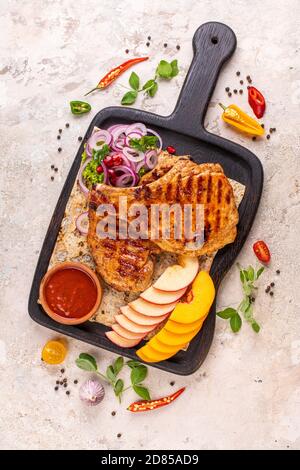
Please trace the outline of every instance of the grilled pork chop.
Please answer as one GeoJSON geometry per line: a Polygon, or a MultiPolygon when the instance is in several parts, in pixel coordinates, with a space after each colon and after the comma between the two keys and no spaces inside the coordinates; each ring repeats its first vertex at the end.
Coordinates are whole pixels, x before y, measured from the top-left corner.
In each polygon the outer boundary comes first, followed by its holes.
{"type": "Polygon", "coordinates": [[[234,241],[236,234],[236,225],[238,221],[238,213],[235,203],[232,188],[220,165],[216,164],[207,164],[197,165],[185,157],[169,157],[164,161],[160,158],[157,167],[142,178],[140,186],[133,188],[116,188],[101,184],[96,189],[91,191],[90,200],[88,241],[98,271],[107,283],[119,290],[137,292],[146,288],[150,283],[154,268],[152,255],[155,251],[154,243],[164,251],[195,256],[212,253],[225,245],[234,241]],[[114,205],[119,223],[120,222],[119,201],[120,196],[126,196],[128,211],[138,204],[142,204],[149,208],[152,204],[177,203],[181,205],[190,204],[194,207],[197,204],[204,204],[205,239],[203,245],[196,249],[189,246],[191,241],[183,238],[176,239],[174,232],[174,217],[171,216],[171,231],[168,239],[162,239],[163,228],[163,221],[160,216],[158,227],[154,227],[158,232],[153,244],[149,239],[127,240],[101,240],[96,233],[96,227],[100,218],[96,213],[96,209],[100,204],[107,203],[114,205]]]}

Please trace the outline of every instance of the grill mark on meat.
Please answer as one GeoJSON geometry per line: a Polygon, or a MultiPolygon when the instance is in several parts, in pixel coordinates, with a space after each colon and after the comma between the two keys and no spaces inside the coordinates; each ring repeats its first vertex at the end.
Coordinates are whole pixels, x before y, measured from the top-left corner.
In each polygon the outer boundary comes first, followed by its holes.
{"type": "Polygon", "coordinates": [[[216,219],[215,228],[216,232],[218,232],[220,228],[220,209],[217,209],[216,214],[216,219]]]}
{"type": "Polygon", "coordinates": [[[200,175],[197,182],[197,201],[200,201],[201,199],[203,188],[203,179],[202,175],[200,175]]]}
{"type": "Polygon", "coordinates": [[[146,186],[142,189],[144,189],[144,197],[146,201],[150,199],[151,199],[152,193],[151,188],[148,186],[146,186]]]}
{"type": "Polygon", "coordinates": [[[217,199],[219,204],[221,203],[222,197],[222,187],[223,183],[221,179],[219,179],[218,182],[218,186],[217,199]]]}
{"type": "Polygon", "coordinates": [[[167,201],[172,201],[172,198],[173,186],[171,182],[170,181],[167,185],[166,194],[167,201]]]}
{"type": "Polygon", "coordinates": [[[95,202],[91,201],[89,203],[89,209],[94,210],[92,211],[96,211],[97,209],[97,204],[95,202]]]}
{"type": "Polygon", "coordinates": [[[187,195],[191,195],[192,194],[193,180],[193,175],[190,175],[187,179],[186,184],[184,189],[184,193],[187,195]]]}
{"type": "Polygon", "coordinates": [[[205,224],[204,233],[204,239],[206,243],[209,239],[211,230],[211,226],[210,222],[206,222],[205,224]]]}
{"type": "Polygon", "coordinates": [[[229,205],[230,203],[231,197],[231,193],[229,190],[226,195],[226,198],[225,199],[227,204],[229,205]]]}
{"type": "MultiPolygon", "coordinates": [[[[181,179],[181,174],[178,174],[177,179],[176,191],[175,200],[176,202],[180,202],[180,194],[182,178],[181,179]]],[[[175,183],[176,185],[176,182],[175,183]]]]}
{"type": "Polygon", "coordinates": [[[137,187],[134,192],[135,197],[138,201],[139,200],[141,199],[143,187],[137,187]]]}
{"type": "Polygon", "coordinates": [[[108,249],[109,250],[115,250],[115,243],[111,241],[108,239],[102,239],[102,246],[108,249]]]}
{"type": "Polygon", "coordinates": [[[210,173],[208,177],[207,195],[207,203],[210,203],[212,194],[212,177],[210,173]]]}

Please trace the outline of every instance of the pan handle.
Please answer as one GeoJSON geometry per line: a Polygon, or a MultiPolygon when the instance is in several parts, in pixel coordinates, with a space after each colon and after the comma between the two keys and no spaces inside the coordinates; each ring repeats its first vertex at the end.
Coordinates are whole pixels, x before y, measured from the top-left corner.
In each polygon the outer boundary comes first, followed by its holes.
{"type": "Polygon", "coordinates": [[[193,38],[193,46],[194,56],[185,80],[175,108],[170,117],[170,121],[174,123],[176,127],[180,126],[181,131],[193,135],[199,135],[203,129],[205,114],[221,68],[225,61],[229,59],[235,50],[236,46],[236,37],[233,31],[227,26],[221,23],[215,22],[209,22],[200,26],[196,31],[193,38]]]}

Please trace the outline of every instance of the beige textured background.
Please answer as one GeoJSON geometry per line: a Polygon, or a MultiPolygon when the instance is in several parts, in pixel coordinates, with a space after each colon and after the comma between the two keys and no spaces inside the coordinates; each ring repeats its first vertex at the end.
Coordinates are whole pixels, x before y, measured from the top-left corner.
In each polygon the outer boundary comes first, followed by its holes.
{"type": "MultiPolygon", "coordinates": [[[[12,449],[42,448],[129,449],[142,448],[159,449],[300,448],[300,388],[299,241],[300,165],[299,161],[300,95],[299,47],[300,9],[298,0],[234,1],[154,0],[150,1],[76,0],[0,0],[0,60],[1,178],[0,214],[1,218],[0,339],[0,447],[12,449]],[[83,134],[93,114],[106,105],[117,105],[124,91],[119,85],[90,97],[93,113],[75,120],[69,113],[68,100],[82,98],[82,93],[92,87],[104,71],[124,60],[126,47],[136,54],[151,53],[151,61],[139,66],[139,74],[146,80],[160,58],[178,57],[181,74],[170,83],[162,85],[153,101],[140,98],[136,106],[166,115],[173,109],[192,56],[191,42],[194,31],[202,23],[209,20],[223,21],[233,28],[238,37],[238,49],[221,73],[206,119],[208,129],[248,147],[260,157],[265,169],[265,184],[262,202],[254,226],[239,260],[243,264],[255,262],[251,247],[256,238],[268,240],[273,256],[271,267],[264,275],[256,303],[256,316],[262,327],[258,336],[245,324],[238,335],[231,334],[225,321],[217,320],[216,335],[209,355],[201,370],[189,377],[175,377],[151,368],[147,382],[155,396],[170,392],[170,380],[176,380],[175,388],[186,385],[188,390],[172,407],[145,415],[130,415],[124,408],[135,396],[128,393],[122,406],[118,406],[111,391],[107,388],[105,401],[95,409],[86,409],[79,400],[74,386],[69,399],[61,390],[57,395],[53,390],[58,368],[40,365],[40,348],[53,334],[32,322],[27,313],[27,300],[34,269],[49,220],[77,148],[77,136],[83,134]],[[271,139],[254,142],[224,127],[217,104],[221,100],[228,102],[223,88],[239,84],[234,74],[238,68],[244,77],[250,72],[255,84],[267,95],[268,111],[264,120],[267,125],[278,129],[271,139]],[[64,152],[57,154],[56,130],[67,122],[71,128],[63,133],[61,144],[64,152]],[[272,280],[276,282],[274,300],[264,294],[264,286],[272,280]],[[52,162],[60,168],[54,182],[50,181],[52,162]],[[153,37],[150,50],[145,45],[149,34],[153,37]],[[278,267],[282,273],[278,278],[274,273],[278,267]],[[178,53],[175,48],[177,42],[182,46],[178,53]],[[111,416],[112,409],[117,411],[116,417],[111,416]]],[[[68,378],[82,380],[88,376],[74,367],[74,360],[79,352],[85,350],[95,353],[104,369],[113,355],[71,340],[66,365],[68,378]]],[[[241,295],[237,270],[233,267],[222,285],[218,299],[219,308],[237,304],[241,295]]],[[[244,95],[234,100],[248,110],[244,95]]],[[[126,84],[129,73],[118,82],[126,84]]]]}

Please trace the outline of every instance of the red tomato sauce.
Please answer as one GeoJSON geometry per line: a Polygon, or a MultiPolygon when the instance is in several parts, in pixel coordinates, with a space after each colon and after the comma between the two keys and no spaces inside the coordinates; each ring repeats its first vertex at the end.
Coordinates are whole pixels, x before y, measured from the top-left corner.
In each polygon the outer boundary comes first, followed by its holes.
{"type": "Polygon", "coordinates": [[[56,271],[50,278],[45,287],[45,294],[46,300],[50,308],[57,314],[63,317],[74,318],[79,318],[84,316],[90,312],[96,303],[97,297],[97,288],[92,278],[80,269],[72,268],[66,268],[56,271]]]}

